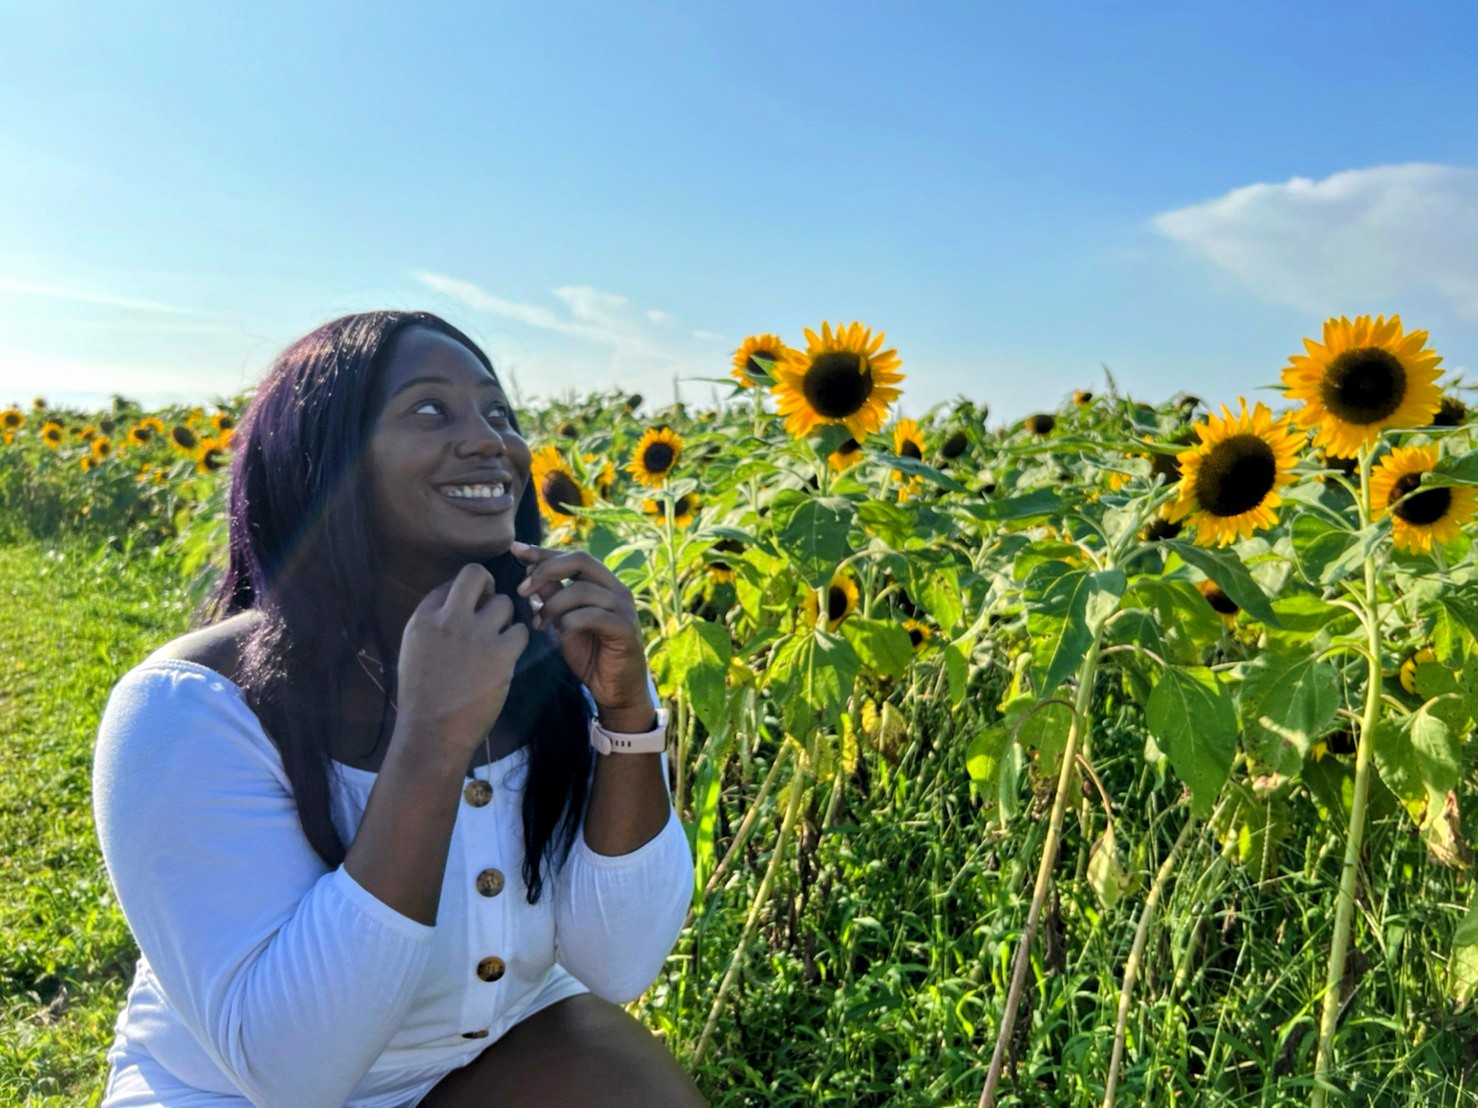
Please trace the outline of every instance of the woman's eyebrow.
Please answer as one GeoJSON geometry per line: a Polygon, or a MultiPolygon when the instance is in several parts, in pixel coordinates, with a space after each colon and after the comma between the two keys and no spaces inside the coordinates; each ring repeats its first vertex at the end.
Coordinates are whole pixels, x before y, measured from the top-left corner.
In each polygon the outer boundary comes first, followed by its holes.
{"type": "MultiPolygon", "coordinates": [[[[457,383],[449,378],[437,375],[418,375],[407,380],[399,385],[389,397],[393,399],[405,391],[419,385],[426,384],[434,384],[451,385],[457,383]]],[[[497,389],[501,393],[501,387],[495,380],[489,379],[478,383],[477,387],[484,389],[497,389]]]]}

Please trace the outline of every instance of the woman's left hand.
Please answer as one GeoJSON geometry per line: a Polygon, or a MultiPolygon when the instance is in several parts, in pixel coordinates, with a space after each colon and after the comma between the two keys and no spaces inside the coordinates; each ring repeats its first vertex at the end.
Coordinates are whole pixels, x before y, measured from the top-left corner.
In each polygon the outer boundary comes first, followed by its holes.
{"type": "Polygon", "coordinates": [[[510,550],[526,567],[526,577],[516,591],[530,599],[536,609],[534,629],[553,628],[566,664],[589,690],[603,716],[630,712],[649,716],[652,703],[648,684],[648,671],[634,595],[608,568],[587,551],[561,552],[515,541],[510,550]]]}

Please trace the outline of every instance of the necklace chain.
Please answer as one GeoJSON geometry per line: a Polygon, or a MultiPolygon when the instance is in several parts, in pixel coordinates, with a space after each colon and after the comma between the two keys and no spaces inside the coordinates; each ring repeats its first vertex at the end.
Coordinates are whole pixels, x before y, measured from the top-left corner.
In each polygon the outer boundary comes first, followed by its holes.
{"type": "MultiPolygon", "coordinates": [[[[356,659],[367,676],[386,698],[398,716],[398,706],[394,698],[389,695],[387,690],[381,679],[375,677],[369,668],[367,661],[374,661],[383,678],[384,672],[384,665],[377,659],[370,658],[366,650],[362,648],[356,653],[356,659]]],[[[490,731],[484,736],[486,763],[491,775],[491,766],[490,731]]],[[[471,766],[467,775],[476,779],[471,766]]]]}

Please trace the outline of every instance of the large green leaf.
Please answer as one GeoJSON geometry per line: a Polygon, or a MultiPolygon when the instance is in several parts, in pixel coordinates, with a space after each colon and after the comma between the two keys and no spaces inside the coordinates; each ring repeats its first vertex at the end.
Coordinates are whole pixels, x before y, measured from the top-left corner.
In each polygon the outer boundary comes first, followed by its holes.
{"type": "Polygon", "coordinates": [[[789,639],[777,652],[770,669],[779,671],[783,686],[783,723],[786,731],[803,741],[819,728],[828,729],[843,708],[856,680],[861,663],[852,647],[844,638],[818,627],[805,630],[789,639]]]}
{"type": "Polygon", "coordinates": [[[1208,817],[1229,774],[1236,754],[1237,719],[1233,702],[1209,667],[1167,668],[1152,691],[1145,710],[1149,729],[1180,778],[1190,787],[1192,812],[1201,817],[1208,817]]]}
{"type": "Polygon", "coordinates": [[[694,785],[692,801],[696,819],[687,828],[695,864],[694,907],[701,910],[705,886],[714,866],[714,842],[717,824],[717,810],[721,781],[715,763],[708,759],[700,771],[694,785]]]}
{"type": "Polygon", "coordinates": [[[1334,669],[1306,654],[1289,654],[1268,650],[1246,666],[1238,699],[1239,712],[1250,755],[1288,777],[1298,773],[1315,737],[1323,733],[1339,706],[1334,669]]]}
{"type": "MultiPolygon", "coordinates": [[[[1028,603],[1029,613],[1050,619],[1056,628],[1055,636],[1033,649],[1044,670],[1037,695],[1047,697],[1076,669],[1092,646],[1103,624],[1117,608],[1127,586],[1127,577],[1117,569],[1093,572],[1076,570],[1058,575],[1036,601],[1028,603]]],[[[1033,579],[1056,563],[1050,563],[1033,570],[1033,579]]]]}
{"type": "Polygon", "coordinates": [[[1354,532],[1337,525],[1322,513],[1304,510],[1295,516],[1290,526],[1290,537],[1296,566],[1306,583],[1320,585],[1325,568],[1355,542],[1354,532]]]}
{"type": "Polygon", "coordinates": [[[907,669],[912,655],[912,643],[908,633],[900,624],[866,619],[853,616],[842,623],[840,630],[863,663],[882,676],[897,677],[907,669]]]}
{"type": "Polygon", "coordinates": [[[948,506],[953,511],[960,511],[978,520],[993,521],[1009,521],[1058,515],[1063,509],[1062,499],[1056,490],[1048,488],[1039,488],[1020,496],[982,503],[970,502],[953,503],[948,506]]]}
{"type": "Polygon", "coordinates": [[[1215,551],[1180,540],[1169,540],[1166,544],[1175,550],[1185,562],[1200,570],[1223,590],[1231,600],[1256,620],[1274,627],[1281,626],[1266,596],[1239,559],[1229,552],[1215,551]]]}
{"type": "Polygon", "coordinates": [[[725,722],[727,710],[727,677],[732,648],[728,632],[722,625],[702,620],[693,620],[668,639],[666,646],[670,680],[685,691],[690,703],[710,733],[718,732],[725,722]]]}
{"type": "Polygon", "coordinates": [[[813,588],[823,587],[829,583],[837,567],[852,551],[848,541],[848,532],[855,516],[851,502],[839,497],[807,497],[792,490],[784,490],[776,496],[772,511],[775,521],[775,542],[807,585],[813,588]]]}

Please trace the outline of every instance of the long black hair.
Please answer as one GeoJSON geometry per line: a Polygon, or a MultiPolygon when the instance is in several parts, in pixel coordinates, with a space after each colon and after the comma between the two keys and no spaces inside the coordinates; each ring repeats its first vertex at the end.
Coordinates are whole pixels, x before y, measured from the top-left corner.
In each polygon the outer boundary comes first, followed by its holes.
{"type": "MultiPolygon", "coordinates": [[[[462,343],[495,376],[491,361],[467,335],[431,313],[382,311],[345,316],[322,325],[281,353],[252,399],[234,435],[230,480],[228,565],[203,609],[202,622],[213,623],[250,608],[259,613],[244,641],[236,680],[281,754],[305,835],[330,870],[341,864],[347,852],[330,815],[329,733],[343,706],[337,680],[366,642],[381,660],[394,656],[374,619],[377,570],[367,476],[361,464],[378,414],[375,402],[394,340],[407,327],[427,327],[462,343]]],[[[499,723],[528,742],[530,762],[522,809],[525,849],[523,872],[530,905],[541,897],[545,856],[558,867],[567,858],[584,812],[592,754],[588,741],[589,705],[550,633],[533,630],[530,602],[515,592],[525,568],[509,553],[484,561],[500,592],[515,601],[515,619],[529,627],[529,644],[519,658],[499,723]]],[[[515,508],[515,538],[539,545],[544,534],[532,483],[515,508]]],[[[378,734],[384,740],[395,690],[394,672],[387,672],[378,734]]]]}

